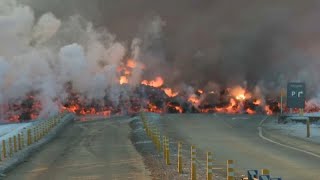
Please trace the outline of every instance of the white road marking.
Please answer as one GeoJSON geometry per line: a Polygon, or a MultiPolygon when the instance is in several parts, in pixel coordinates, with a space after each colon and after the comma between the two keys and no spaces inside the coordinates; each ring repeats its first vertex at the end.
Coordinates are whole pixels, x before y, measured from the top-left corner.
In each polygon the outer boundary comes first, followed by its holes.
{"type": "Polygon", "coordinates": [[[316,154],[306,150],[301,149],[287,145],[277,142],[266,137],[262,134],[262,125],[268,118],[268,116],[262,120],[259,125],[258,129],[260,138],[264,139],[265,140],[274,144],[280,145],[280,146],[288,148],[294,150],[310,155],[315,157],[320,158],[320,155],[316,154]]]}

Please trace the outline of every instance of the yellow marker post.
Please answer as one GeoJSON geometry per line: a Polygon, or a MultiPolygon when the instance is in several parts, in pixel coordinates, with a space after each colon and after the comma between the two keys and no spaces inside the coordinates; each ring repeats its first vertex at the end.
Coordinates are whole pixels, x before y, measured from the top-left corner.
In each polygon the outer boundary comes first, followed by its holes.
{"type": "Polygon", "coordinates": [[[234,161],[232,160],[227,160],[227,180],[235,180],[235,173],[234,166],[235,168],[234,164],[234,161]]]}
{"type": "Polygon", "coordinates": [[[212,180],[212,161],[213,163],[212,153],[211,152],[207,152],[207,180],[212,180]]]}
{"type": "Polygon", "coordinates": [[[9,156],[12,157],[13,153],[12,143],[12,139],[10,136],[9,141],[9,156]]]}
{"type": "Polygon", "coordinates": [[[2,155],[4,159],[7,157],[6,150],[6,145],[5,140],[2,140],[2,155]]]}
{"type": "Polygon", "coordinates": [[[170,149],[169,145],[170,141],[169,143],[169,138],[167,138],[166,141],[166,164],[168,165],[172,164],[170,162],[170,149]]]}
{"type": "Polygon", "coordinates": [[[166,151],[167,153],[166,148],[166,138],[167,137],[163,136],[163,152],[164,160],[166,160],[166,154],[167,156],[166,151]]]}
{"type": "Polygon", "coordinates": [[[283,98],[285,94],[285,90],[282,88],[281,87],[280,98],[280,113],[282,116],[283,112],[283,98]]]}
{"type": "Polygon", "coordinates": [[[270,175],[270,171],[267,169],[262,169],[261,171],[261,175],[270,175]]]}
{"type": "Polygon", "coordinates": [[[162,147],[161,144],[161,136],[159,131],[158,134],[158,150],[160,153],[162,148],[160,147],[162,147]]]}
{"type": "Polygon", "coordinates": [[[191,180],[196,180],[196,148],[193,144],[191,147],[191,180]]]}
{"type": "Polygon", "coordinates": [[[34,140],[32,141],[37,142],[37,138],[36,133],[37,135],[36,128],[33,128],[33,138],[34,140]]]}
{"type": "Polygon", "coordinates": [[[21,150],[22,148],[22,146],[21,143],[22,145],[21,140],[21,134],[19,132],[18,137],[18,150],[21,150]]]}
{"type": "Polygon", "coordinates": [[[13,141],[14,141],[14,152],[17,152],[17,138],[15,134],[13,141]]]}
{"type": "Polygon", "coordinates": [[[24,137],[24,133],[22,131],[21,136],[21,149],[23,149],[25,145],[24,137]]]}
{"type": "Polygon", "coordinates": [[[178,173],[181,174],[182,174],[182,143],[180,142],[178,142],[178,173]]]}
{"type": "Polygon", "coordinates": [[[27,132],[27,145],[30,146],[32,144],[32,140],[31,129],[28,129],[27,132]]]}
{"type": "Polygon", "coordinates": [[[308,117],[306,124],[307,128],[307,138],[309,138],[311,134],[310,131],[310,121],[308,117]]]}

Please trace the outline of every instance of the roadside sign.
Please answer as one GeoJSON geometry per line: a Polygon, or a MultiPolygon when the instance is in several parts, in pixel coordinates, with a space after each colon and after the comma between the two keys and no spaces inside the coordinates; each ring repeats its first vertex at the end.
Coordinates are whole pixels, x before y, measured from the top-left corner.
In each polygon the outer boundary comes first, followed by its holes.
{"type": "Polygon", "coordinates": [[[292,108],[304,108],[305,106],[305,83],[291,82],[287,84],[287,107],[292,108]]]}

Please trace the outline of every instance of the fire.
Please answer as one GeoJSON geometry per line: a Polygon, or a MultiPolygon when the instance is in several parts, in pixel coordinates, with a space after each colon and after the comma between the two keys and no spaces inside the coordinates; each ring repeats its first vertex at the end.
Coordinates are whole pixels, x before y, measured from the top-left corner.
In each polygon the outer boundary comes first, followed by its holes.
{"type": "Polygon", "coordinates": [[[261,99],[257,99],[252,103],[257,106],[261,105],[262,102],[261,99]]]}
{"type": "Polygon", "coordinates": [[[203,94],[205,92],[203,90],[199,89],[196,91],[200,94],[203,94]]]}
{"type": "Polygon", "coordinates": [[[267,107],[266,105],[264,109],[267,115],[272,115],[273,114],[272,110],[271,110],[269,105],[267,105],[267,107]]]}
{"type": "Polygon", "coordinates": [[[189,96],[188,101],[197,106],[200,104],[200,100],[195,94],[191,94],[193,95],[189,96]]]}
{"type": "Polygon", "coordinates": [[[161,113],[164,111],[162,109],[158,108],[155,104],[151,103],[149,103],[148,106],[148,111],[151,112],[157,113],[161,113]]]}
{"type": "Polygon", "coordinates": [[[121,76],[119,82],[121,85],[124,84],[128,84],[128,78],[125,76],[121,76]]]}
{"type": "Polygon", "coordinates": [[[179,93],[178,92],[174,92],[171,88],[163,88],[164,91],[166,95],[170,97],[174,97],[178,95],[179,93]]]}
{"type": "Polygon", "coordinates": [[[243,94],[239,94],[241,95],[237,95],[236,98],[238,100],[245,100],[246,98],[247,97],[243,94]]]}
{"type": "Polygon", "coordinates": [[[249,108],[246,110],[246,113],[250,114],[254,114],[257,113],[253,110],[249,108]]]}
{"type": "Polygon", "coordinates": [[[129,59],[127,62],[126,66],[133,69],[134,68],[137,66],[137,62],[134,60],[133,59],[129,59]]]}
{"type": "Polygon", "coordinates": [[[238,100],[243,101],[247,99],[250,99],[251,98],[251,94],[247,92],[246,91],[245,89],[240,86],[236,86],[236,87],[231,89],[230,92],[230,94],[238,100]]]}
{"type": "Polygon", "coordinates": [[[156,80],[146,81],[148,80],[143,80],[141,83],[141,84],[157,88],[161,87],[164,83],[164,81],[162,77],[159,76],[154,79],[156,80]]]}
{"type": "Polygon", "coordinates": [[[167,103],[167,106],[168,110],[172,112],[173,111],[180,113],[183,113],[183,109],[179,104],[167,103]]]}

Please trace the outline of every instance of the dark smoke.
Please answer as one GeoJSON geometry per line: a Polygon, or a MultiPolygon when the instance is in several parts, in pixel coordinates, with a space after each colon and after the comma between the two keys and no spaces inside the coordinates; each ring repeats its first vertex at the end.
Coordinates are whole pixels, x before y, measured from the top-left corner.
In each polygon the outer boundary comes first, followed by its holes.
{"type": "Polygon", "coordinates": [[[145,22],[155,15],[160,17],[165,23],[163,27],[161,38],[155,41],[150,45],[144,45],[143,51],[148,52],[143,55],[141,60],[151,67],[145,74],[161,74],[165,76],[167,81],[173,85],[181,82],[199,87],[205,87],[210,81],[223,86],[227,86],[244,83],[253,88],[257,85],[264,87],[267,91],[273,90],[288,80],[306,81],[309,88],[309,95],[317,93],[319,80],[319,64],[318,56],[319,34],[320,30],[317,22],[319,15],[319,3],[315,1],[286,0],[282,1],[256,1],[242,0],[238,1],[224,0],[165,0],[159,1],[149,0],[29,0],[29,4],[35,9],[37,14],[50,11],[58,17],[63,19],[75,14],[79,14],[99,27],[107,28],[110,32],[116,35],[119,40],[129,42],[138,35],[143,39],[146,33],[142,27],[145,22]]]}

